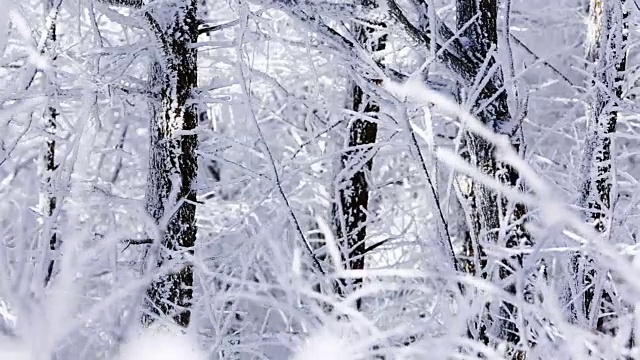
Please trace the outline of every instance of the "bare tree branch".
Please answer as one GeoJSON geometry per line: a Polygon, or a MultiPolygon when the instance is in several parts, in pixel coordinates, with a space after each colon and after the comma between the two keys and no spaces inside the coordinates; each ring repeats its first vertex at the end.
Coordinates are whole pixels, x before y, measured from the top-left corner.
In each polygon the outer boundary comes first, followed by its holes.
{"type": "Polygon", "coordinates": [[[108,5],[118,6],[132,8],[139,9],[143,7],[144,5],[144,0],[96,0],[98,1],[108,5]]]}

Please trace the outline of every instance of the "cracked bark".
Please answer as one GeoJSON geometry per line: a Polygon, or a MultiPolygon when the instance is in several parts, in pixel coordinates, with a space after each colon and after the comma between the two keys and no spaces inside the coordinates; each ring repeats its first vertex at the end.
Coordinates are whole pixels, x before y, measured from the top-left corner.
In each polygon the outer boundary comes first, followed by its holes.
{"type": "Polygon", "coordinates": [[[198,122],[198,113],[195,105],[189,103],[192,92],[197,87],[197,50],[189,45],[197,42],[197,0],[162,2],[144,15],[152,28],[158,48],[158,55],[150,67],[149,84],[154,96],[150,100],[149,105],[152,113],[150,127],[150,159],[146,198],[147,213],[160,225],[162,221],[166,221],[166,227],[160,229],[161,238],[157,240],[156,267],[167,266],[172,271],[156,278],[148,288],[145,306],[148,311],[143,316],[143,323],[148,325],[158,316],[171,317],[179,326],[189,326],[193,291],[193,270],[185,256],[193,254],[196,236],[195,210],[196,193],[192,188],[195,182],[197,171],[196,149],[198,141],[194,131],[198,122]]]}

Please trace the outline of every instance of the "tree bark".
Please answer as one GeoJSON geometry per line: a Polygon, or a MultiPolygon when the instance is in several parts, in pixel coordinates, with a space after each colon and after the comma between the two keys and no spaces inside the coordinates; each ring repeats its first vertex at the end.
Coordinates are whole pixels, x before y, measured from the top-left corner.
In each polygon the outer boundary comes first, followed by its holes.
{"type": "MultiPolygon", "coordinates": [[[[457,28],[461,33],[463,44],[474,58],[482,59],[481,63],[469,64],[472,68],[469,72],[475,76],[472,84],[467,83],[465,94],[473,104],[471,111],[497,134],[508,136],[513,147],[518,150],[522,141],[519,121],[513,118],[509,111],[507,94],[503,87],[504,83],[502,69],[496,62],[494,53],[497,49],[497,33],[498,5],[496,0],[457,0],[457,28]],[[490,78],[486,86],[478,89],[481,85],[486,78],[490,78]]],[[[488,245],[510,248],[517,248],[531,245],[530,237],[522,223],[526,210],[525,205],[517,203],[513,204],[507,199],[479,182],[468,179],[470,184],[463,193],[468,203],[471,233],[463,247],[466,257],[479,259],[474,263],[467,262],[466,271],[501,284],[507,292],[517,294],[516,272],[522,271],[523,255],[515,255],[509,258],[489,258],[483,248],[488,245]],[[512,229],[501,235],[499,229],[512,229]],[[497,264],[497,271],[491,269],[497,264]]],[[[517,308],[512,304],[502,301],[498,305],[488,304],[486,315],[480,318],[473,333],[486,344],[502,341],[506,341],[515,347],[522,341],[516,324],[517,308]]],[[[494,145],[485,139],[470,132],[466,132],[465,137],[466,150],[465,155],[470,162],[484,173],[512,187],[521,187],[518,174],[512,167],[496,158],[494,145]]],[[[525,355],[516,351],[513,356],[517,358],[525,355]]]]}
{"type": "MultiPolygon", "coordinates": [[[[58,110],[56,104],[55,94],[56,90],[55,77],[55,68],[53,65],[50,70],[50,75],[46,77],[44,86],[49,98],[44,114],[43,124],[47,135],[45,139],[44,150],[41,167],[41,210],[44,217],[43,236],[44,240],[48,242],[49,252],[49,260],[44,280],[46,285],[49,283],[53,274],[55,253],[58,243],[56,229],[53,223],[54,213],[57,206],[57,198],[55,192],[55,184],[54,177],[57,167],[55,159],[56,149],[56,143],[55,138],[57,123],[58,110]]],[[[56,24],[54,20],[50,25],[48,37],[45,43],[45,52],[52,63],[56,60],[56,43],[57,39],[56,24]]],[[[54,8],[60,5],[54,0],[46,0],[44,8],[45,20],[54,8]]]]}
{"type": "MultiPolygon", "coordinates": [[[[429,7],[429,2],[422,0],[414,0],[420,21],[418,27],[412,23],[395,0],[387,0],[390,15],[402,25],[412,38],[423,43],[429,49],[437,51],[437,57],[457,78],[463,86],[464,95],[472,100],[471,112],[496,134],[508,137],[517,151],[522,143],[520,120],[513,117],[508,108],[507,95],[503,88],[502,70],[491,53],[497,45],[497,0],[456,0],[457,29],[463,34],[459,39],[429,7]]],[[[522,290],[515,286],[514,275],[520,270],[523,259],[520,254],[507,259],[487,259],[482,244],[490,244],[511,248],[531,245],[531,238],[523,224],[526,208],[523,204],[512,203],[484,185],[467,178],[464,182],[468,184],[461,192],[467,203],[470,233],[464,247],[466,256],[477,261],[464,263],[463,268],[467,272],[503,283],[507,291],[514,292],[522,290]],[[498,262],[498,271],[488,274],[488,266],[498,262]],[[502,236],[498,236],[499,229],[510,229],[502,236]]],[[[496,159],[494,147],[489,141],[467,131],[465,138],[467,160],[487,175],[510,186],[522,188],[517,171],[507,164],[496,159]]],[[[478,337],[487,343],[490,337],[496,340],[505,339],[512,344],[520,343],[519,335],[514,331],[515,324],[512,320],[516,310],[512,305],[503,303],[500,312],[512,314],[502,320],[494,321],[489,317],[479,320],[477,329],[469,329],[471,337],[478,337]]]]}
{"type": "MultiPolygon", "coordinates": [[[[613,149],[612,138],[615,134],[618,116],[618,108],[622,101],[624,74],[626,67],[626,45],[628,37],[628,13],[625,7],[626,0],[591,0],[589,8],[589,18],[586,48],[586,58],[591,76],[587,104],[587,130],[581,168],[582,182],[580,186],[579,206],[583,209],[585,220],[593,224],[596,230],[606,236],[611,232],[610,223],[612,218],[615,177],[612,154],[613,149]]],[[[583,256],[576,255],[572,262],[577,287],[589,286],[583,295],[575,294],[581,298],[578,303],[581,308],[577,310],[588,320],[591,327],[605,332],[606,318],[600,316],[602,309],[611,310],[611,295],[601,287],[607,274],[599,274],[603,270],[596,271],[592,261],[583,256]],[[594,303],[600,304],[594,307],[594,303]]]]}
{"type": "Polygon", "coordinates": [[[191,94],[197,85],[197,51],[191,45],[197,41],[197,0],[159,2],[145,16],[154,34],[157,45],[157,58],[153,60],[150,70],[149,81],[152,94],[149,105],[152,113],[150,128],[150,158],[146,200],[147,211],[160,227],[159,247],[156,254],[157,267],[166,266],[170,268],[170,272],[157,278],[148,288],[146,305],[148,312],[143,317],[143,324],[150,324],[156,315],[171,317],[179,326],[189,326],[193,288],[193,269],[185,257],[193,254],[197,231],[195,221],[196,195],[193,189],[197,172],[196,150],[198,141],[195,131],[198,121],[198,114],[195,104],[190,103],[191,94]]]}
{"type": "MultiPolygon", "coordinates": [[[[374,151],[372,147],[376,140],[377,132],[377,123],[360,118],[355,118],[348,126],[348,140],[346,144],[347,150],[341,155],[340,168],[335,185],[338,192],[338,198],[332,209],[333,222],[341,252],[343,266],[347,269],[365,269],[365,243],[367,228],[366,224],[370,185],[368,179],[372,166],[374,151]],[[341,178],[341,174],[349,174],[346,179],[341,178]]],[[[385,49],[386,35],[380,35],[375,28],[357,24],[353,24],[353,31],[359,43],[368,51],[373,52],[385,49]]],[[[375,118],[379,110],[379,106],[369,98],[362,88],[355,83],[351,85],[350,100],[351,109],[375,118]]],[[[341,278],[334,288],[341,297],[354,290],[362,285],[362,278],[346,280],[341,278]]],[[[370,0],[365,0],[360,3],[366,7],[374,7],[374,2],[370,0]]],[[[371,22],[379,27],[384,27],[384,23],[378,22],[371,22]]],[[[360,309],[361,301],[357,300],[356,306],[360,309]]]]}

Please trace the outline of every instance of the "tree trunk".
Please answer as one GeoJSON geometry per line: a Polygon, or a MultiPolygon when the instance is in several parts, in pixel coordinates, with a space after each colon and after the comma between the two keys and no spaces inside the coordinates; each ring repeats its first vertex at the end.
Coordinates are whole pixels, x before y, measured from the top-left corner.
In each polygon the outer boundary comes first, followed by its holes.
{"type": "Polygon", "coordinates": [[[197,41],[197,0],[160,2],[151,10],[144,14],[154,33],[158,49],[150,69],[150,87],[153,94],[149,104],[152,114],[150,129],[150,160],[146,199],[147,211],[160,227],[160,238],[156,254],[157,267],[167,266],[170,272],[157,278],[148,288],[146,305],[149,312],[143,316],[143,323],[148,324],[154,320],[154,315],[171,317],[178,325],[187,327],[189,323],[193,289],[193,270],[185,256],[193,254],[196,237],[195,213],[196,209],[196,195],[193,188],[197,172],[197,161],[196,157],[197,139],[195,131],[198,121],[196,105],[189,102],[192,92],[197,87],[197,51],[191,45],[197,41]]]}
{"type": "MultiPolygon", "coordinates": [[[[613,215],[614,179],[615,174],[612,164],[612,138],[615,134],[618,115],[618,107],[622,101],[623,84],[626,65],[626,46],[628,35],[628,13],[625,7],[625,0],[591,0],[589,8],[589,21],[586,48],[586,58],[591,75],[589,96],[587,102],[587,130],[581,170],[582,182],[580,188],[579,206],[583,209],[585,220],[593,224],[597,231],[607,237],[611,231],[610,224],[613,215]]],[[[578,303],[581,308],[577,310],[589,323],[590,327],[605,331],[606,319],[600,316],[602,309],[611,310],[611,295],[602,289],[607,274],[600,274],[593,265],[592,261],[582,256],[576,256],[572,262],[578,289],[584,286],[590,286],[583,295],[578,303]],[[593,307],[594,302],[600,304],[593,307]]]]}
{"type": "MultiPolygon", "coordinates": [[[[51,66],[50,73],[53,79],[47,77],[44,84],[45,92],[49,97],[48,104],[44,112],[43,124],[47,135],[45,139],[44,151],[42,159],[41,170],[41,195],[40,204],[42,213],[44,217],[43,226],[43,239],[48,242],[50,254],[44,281],[47,285],[52,277],[56,255],[55,252],[58,245],[56,229],[53,223],[53,219],[57,204],[57,198],[55,192],[54,176],[57,166],[55,161],[56,145],[55,136],[57,125],[57,119],[58,113],[55,96],[56,89],[55,78],[55,66],[51,66]]],[[[47,40],[45,44],[45,52],[52,63],[56,60],[56,44],[57,38],[55,21],[51,23],[47,40]]],[[[55,0],[46,0],[44,8],[45,20],[49,15],[56,5],[55,0]]]]}
{"type": "MultiPolygon", "coordinates": [[[[456,0],[457,27],[463,36],[459,37],[429,8],[429,2],[422,0],[414,0],[420,24],[416,26],[408,18],[395,0],[387,0],[390,15],[398,21],[413,39],[422,43],[454,74],[463,85],[463,92],[471,104],[471,110],[485,125],[499,135],[507,136],[517,151],[522,143],[520,119],[515,119],[509,112],[506,93],[503,88],[502,70],[493,57],[492,51],[497,45],[497,0],[456,0]]],[[[526,209],[524,205],[511,202],[480,183],[463,178],[466,187],[460,189],[469,213],[469,236],[464,246],[467,257],[478,261],[463,263],[464,271],[502,283],[506,291],[525,294],[514,278],[516,273],[520,271],[523,259],[520,254],[507,259],[487,259],[482,244],[511,248],[531,245],[531,238],[523,224],[526,209]],[[498,271],[488,274],[488,266],[498,265],[498,271]],[[508,229],[507,234],[498,234],[499,229],[508,229]]],[[[468,131],[465,136],[466,156],[470,163],[489,176],[510,186],[521,187],[518,173],[511,167],[495,158],[495,148],[490,142],[468,131]]],[[[514,305],[502,303],[500,313],[509,315],[493,322],[491,316],[485,316],[469,328],[469,334],[488,343],[490,337],[497,340],[504,339],[513,345],[523,341],[515,331],[514,317],[517,316],[514,305]]],[[[525,287],[530,291],[531,285],[525,283],[525,287]]]]}
{"type": "MultiPolygon", "coordinates": [[[[368,207],[370,185],[367,180],[372,167],[374,151],[371,146],[376,142],[377,130],[377,123],[360,118],[355,118],[348,126],[349,137],[346,144],[347,150],[341,155],[340,169],[335,185],[338,192],[338,198],[332,209],[333,222],[341,252],[343,266],[347,269],[364,269],[365,265],[366,214],[368,207]],[[349,174],[346,179],[341,178],[343,174],[349,174]]],[[[372,52],[379,51],[385,48],[386,35],[379,35],[374,28],[357,24],[353,24],[353,32],[359,42],[365,49],[372,52]]],[[[370,117],[376,118],[380,107],[372,101],[357,84],[351,84],[350,106],[354,111],[363,113],[370,117]]],[[[362,278],[355,279],[341,279],[335,289],[338,294],[343,296],[361,286],[362,278]]],[[[370,0],[365,0],[360,4],[366,7],[373,7],[374,3],[370,0]]],[[[384,27],[383,23],[372,22],[373,26],[384,27]]],[[[359,299],[355,305],[360,308],[361,303],[359,299]]]]}
{"type": "MultiPolygon", "coordinates": [[[[457,0],[457,28],[461,32],[467,52],[480,61],[468,64],[469,68],[468,73],[474,77],[467,79],[465,94],[473,104],[471,111],[487,126],[497,134],[508,136],[514,148],[518,150],[522,140],[519,121],[510,115],[507,100],[507,94],[503,87],[503,76],[501,67],[496,63],[495,54],[497,43],[497,0],[457,0]],[[489,80],[480,90],[477,84],[481,84],[488,76],[489,80]]],[[[513,294],[524,291],[516,287],[516,273],[522,270],[523,255],[516,255],[509,258],[488,258],[482,248],[487,245],[511,248],[530,245],[530,237],[522,223],[526,210],[523,204],[514,204],[491,189],[476,181],[472,181],[463,193],[467,200],[467,207],[470,211],[471,233],[464,245],[465,256],[478,259],[472,266],[467,262],[466,271],[502,284],[505,290],[513,294]],[[499,229],[511,228],[505,234],[501,234],[499,229]],[[490,270],[497,264],[497,270],[490,270]]],[[[505,341],[516,347],[521,341],[516,323],[517,311],[515,305],[501,301],[498,306],[489,303],[486,316],[481,317],[472,332],[486,344],[505,341]]],[[[512,187],[520,187],[519,176],[515,169],[495,158],[495,146],[485,139],[468,131],[465,135],[466,156],[471,163],[484,173],[512,187]]],[[[516,351],[513,357],[519,357],[524,355],[516,351]]]]}

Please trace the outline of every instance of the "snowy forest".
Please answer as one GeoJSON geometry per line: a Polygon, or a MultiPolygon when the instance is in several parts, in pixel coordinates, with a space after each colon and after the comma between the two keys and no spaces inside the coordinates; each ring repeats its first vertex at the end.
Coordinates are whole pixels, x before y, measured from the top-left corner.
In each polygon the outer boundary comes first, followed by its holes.
{"type": "Polygon", "coordinates": [[[262,360],[487,359],[491,360],[640,359],[640,144],[640,66],[640,0],[0,0],[0,239],[0,360],[262,360]]]}

